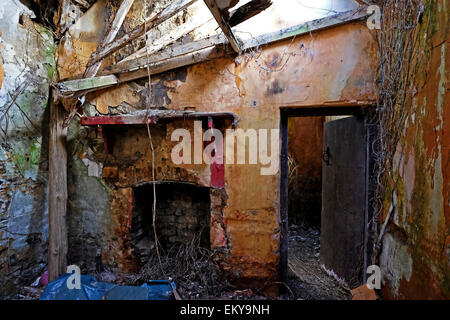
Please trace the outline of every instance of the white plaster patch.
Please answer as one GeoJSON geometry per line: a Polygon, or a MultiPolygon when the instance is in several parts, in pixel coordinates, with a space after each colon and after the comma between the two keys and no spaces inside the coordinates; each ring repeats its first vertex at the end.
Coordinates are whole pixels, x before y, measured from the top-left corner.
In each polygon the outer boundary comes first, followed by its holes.
{"type": "Polygon", "coordinates": [[[101,177],[103,168],[102,164],[97,163],[86,158],[82,159],[83,162],[84,163],[88,170],[88,176],[91,177],[101,177]]]}
{"type": "Polygon", "coordinates": [[[73,49],[72,39],[70,33],[66,33],[66,35],[64,37],[64,49],[69,56],[72,55],[73,49]]]}
{"type": "Polygon", "coordinates": [[[400,285],[402,279],[410,280],[412,273],[412,266],[413,262],[411,256],[409,255],[407,246],[396,239],[389,233],[385,235],[383,242],[383,246],[380,258],[380,266],[382,273],[384,285],[388,279],[388,282],[395,298],[397,296],[400,285]]]}
{"type": "Polygon", "coordinates": [[[84,163],[88,170],[88,176],[91,177],[95,177],[100,178],[102,175],[103,168],[103,164],[95,162],[95,161],[88,159],[93,155],[93,151],[89,148],[85,154],[85,156],[82,160],[83,164],[84,163]]]}

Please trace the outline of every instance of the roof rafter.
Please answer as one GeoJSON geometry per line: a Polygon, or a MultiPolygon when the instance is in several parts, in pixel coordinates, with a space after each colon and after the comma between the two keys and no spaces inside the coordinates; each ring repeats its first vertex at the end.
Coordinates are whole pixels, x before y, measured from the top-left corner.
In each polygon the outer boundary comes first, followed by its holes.
{"type": "Polygon", "coordinates": [[[208,7],[219,26],[227,38],[231,46],[236,53],[240,53],[242,51],[241,48],[240,44],[238,40],[235,36],[230,26],[223,15],[217,4],[215,0],[204,0],[205,3],[208,7]]]}

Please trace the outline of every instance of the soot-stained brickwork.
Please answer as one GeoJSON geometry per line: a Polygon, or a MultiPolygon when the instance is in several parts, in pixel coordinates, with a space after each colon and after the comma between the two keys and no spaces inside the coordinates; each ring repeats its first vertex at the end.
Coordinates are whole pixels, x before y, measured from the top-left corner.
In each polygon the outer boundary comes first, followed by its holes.
{"type": "MultiPolygon", "coordinates": [[[[209,188],[182,183],[166,183],[156,185],[156,227],[158,239],[162,246],[167,249],[174,245],[199,240],[202,247],[210,248],[210,192],[209,188]]],[[[153,188],[152,183],[133,188],[133,213],[131,235],[132,242],[135,252],[142,259],[149,254],[154,247],[154,237],[152,220],[153,188]]]]}

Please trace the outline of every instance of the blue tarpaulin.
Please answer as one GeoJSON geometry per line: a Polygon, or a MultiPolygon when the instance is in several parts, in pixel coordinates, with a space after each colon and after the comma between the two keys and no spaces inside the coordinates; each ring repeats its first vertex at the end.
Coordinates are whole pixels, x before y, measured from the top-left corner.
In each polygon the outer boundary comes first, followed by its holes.
{"type": "MultiPolygon", "coordinates": [[[[122,286],[112,284],[98,281],[92,276],[81,275],[81,289],[69,289],[67,285],[67,281],[72,274],[66,274],[48,284],[40,299],[43,300],[126,300],[169,300],[172,293],[172,288],[168,281],[160,280],[155,280],[144,284],[140,287],[122,286]]],[[[173,287],[176,288],[175,282],[171,282],[173,287]]]]}

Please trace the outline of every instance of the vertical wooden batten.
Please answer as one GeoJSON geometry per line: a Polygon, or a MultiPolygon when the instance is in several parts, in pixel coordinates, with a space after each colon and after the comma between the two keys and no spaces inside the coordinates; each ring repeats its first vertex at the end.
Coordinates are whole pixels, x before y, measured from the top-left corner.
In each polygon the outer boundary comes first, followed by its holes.
{"type": "Polygon", "coordinates": [[[49,209],[49,254],[48,259],[49,281],[53,281],[61,275],[66,272],[68,246],[66,221],[67,207],[67,152],[66,147],[67,127],[63,126],[66,111],[61,107],[56,99],[56,94],[52,92],[50,98],[50,127],[49,150],[49,193],[48,197],[49,209]]]}

